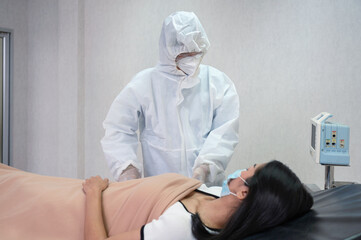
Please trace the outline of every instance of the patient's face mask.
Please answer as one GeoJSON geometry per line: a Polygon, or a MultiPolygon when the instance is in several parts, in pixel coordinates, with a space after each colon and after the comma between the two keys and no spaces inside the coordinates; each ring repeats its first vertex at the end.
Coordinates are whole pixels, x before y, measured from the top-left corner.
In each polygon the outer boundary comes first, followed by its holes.
{"type": "Polygon", "coordinates": [[[203,54],[197,54],[197,55],[180,58],[181,59],[176,60],[176,64],[178,68],[182,70],[187,76],[192,76],[196,73],[198,69],[200,64],[203,57],[203,54]]]}
{"type": "Polygon", "coordinates": [[[226,196],[232,194],[230,195],[238,196],[234,193],[232,191],[231,193],[228,185],[229,183],[232,179],[240,178],[246,185],[248,185],[247,181],[241,177],[241,173],[244,171],[247,171],[247,169],[241,169],[243,170],[238,170],[233,173],[229,175],[228,176],[226,180],[225,179],[222,186],[221,197],[226,196]]]}

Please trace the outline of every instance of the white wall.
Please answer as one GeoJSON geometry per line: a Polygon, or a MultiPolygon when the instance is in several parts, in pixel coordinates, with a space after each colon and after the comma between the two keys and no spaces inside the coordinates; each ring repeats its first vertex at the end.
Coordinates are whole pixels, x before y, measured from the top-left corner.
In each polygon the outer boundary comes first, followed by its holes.
{"type": "MultiPolygon", "coordinates": [[[[27,153],[26,158],[27,170],[39,173],[59,176],[76,177],[78,170],[78,137],[78,124],[77,120],[78,102],[78,19],[77,1],[59,1],[55,0],[49,1],[38,0],[28,2],[27,14],[28,30],[28,57],[27,120],[26,126],[27,134],[27,153]]],[[[13,158],[14,163],[20,159],[13,158]]]]}
{"type": "Polygon", "coordinates": [[[19,0],[15,1],[11,0],[0,0],[0,28],[13,29],[12,33],[14,48],[12,63],[14,63],[11,79],[13,80],[10,84],[10,112],[11,118],[10,135],[11,139],[10,146],[11,159],[19,159],[19,161],[13,161],[15,166],[22,169],[27,169],[28,164],[26,160],[27,150],[28,145],[26,137],[27,137],[27,129],[26,125],[27,121],[27,95],[28,91],[27,86],[28,86],[27,71],[28,58],[27,57],[28,53],[27,40],[27,0],[19,0]]]}
{"type": "Polygon", "coordinates": [[[12,28],[27,40],[15,39],[15,66],[20,70],[14,78],[13,98],[12,159],[15,166],[35,172],[63,176],[82,177],[97,174],[109,176],[99,141],[104,133],[101,125],[111,103],[117,94],[130,80],[133,75],[142,69],[154,66],[158,58],[158,39],[163,19],[172,12],[178,10],[194,11],[203,23],[211,43],[210,50],[203,62],[223,71],[234,81],[241,99],[240,142],[227,171],[272,159],[281,160],[287,164],[307,183],[323,184],[324,168],[311,160],[308,148],[310,140],[310,118],[323,111],[335,114],[333,120],[349,125],[351,129],[351,167],[338,167],[335,171],[336,180],[349,180],[361,182],[361,153],[360,147],[361,123],[361,94],[361,33],[359,29],[361,21],[361,1],[324,1],[302,0],[290,1],[218,1],[214,0],[182,1],[132,1],[60,0],[12,1],[0,0],[0,27],[12,28]],[[9,16],[9,12],[21,12],[20,16],[9,16]]]}
{"type": "Polygon", "coordinates": [[[83,172],[84,166],[78,167],[80,161],[78,157],[82,155],[78,142],[78,124],[78,119],[79,105],[78,83],[81,79],[78,73],[81,69],[78,63],[82,61],[78,52],[79,36],[78,1],[65,0],[59,1],[55,0],[47,1],[42,0],[22,1],[0,0],[0,27],[12,29],[14,44],[13,74],[11,86],[11,127],[10,160],[12,165],[18,168],[42,174],[71,177],[76,177],[83,172]]]}

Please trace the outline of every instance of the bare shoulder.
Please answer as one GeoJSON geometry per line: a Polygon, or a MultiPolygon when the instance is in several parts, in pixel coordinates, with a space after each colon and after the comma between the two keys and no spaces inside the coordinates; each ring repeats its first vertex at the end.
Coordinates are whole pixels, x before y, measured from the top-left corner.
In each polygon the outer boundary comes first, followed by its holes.
{"type": "Polygon", "coordinates": [[[207,201],[216,199],[217,198],[198,192],[193,192],[181,200],[182,204],[183,204],[187,211],[193,214],[197,213],[199,211],[197,211],[199,206],[203,201],[207,201]]]}

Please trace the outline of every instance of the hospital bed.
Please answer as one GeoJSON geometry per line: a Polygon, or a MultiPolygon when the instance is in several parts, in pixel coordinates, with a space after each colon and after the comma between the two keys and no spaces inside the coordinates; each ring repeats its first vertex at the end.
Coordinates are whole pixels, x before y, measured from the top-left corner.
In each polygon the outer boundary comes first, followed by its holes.
{"type": "Polygon", "coordinates": [[[312,193],[314,200],[314,205],[311,211],[305,215],[292,221],[258,234],[246,238],[246,240],[262,239],[263,240],[314,240],[337,240],[341,239],[348,240],[356,240],[361,239],[361,184],[352,184],[315,192],[312,193]]]}

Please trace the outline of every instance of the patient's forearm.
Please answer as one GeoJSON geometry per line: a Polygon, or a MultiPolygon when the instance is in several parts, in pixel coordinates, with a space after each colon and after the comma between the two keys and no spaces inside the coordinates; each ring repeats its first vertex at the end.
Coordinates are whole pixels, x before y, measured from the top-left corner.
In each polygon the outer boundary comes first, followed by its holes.
{"type": "Polygon", "coordinates": [[[91,191],[86,193],[86,198],[85,221],[85,230],[84,228],[85,236],[85,240],[103,240],[107,238],[107,234],[105,228],[102,213],[102,192],[100,191],[91,191]]]}

